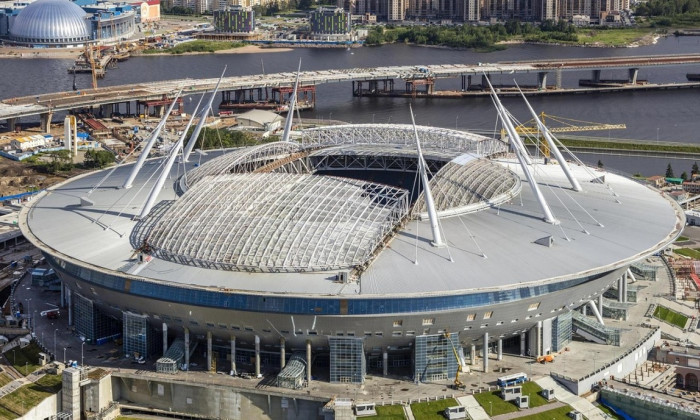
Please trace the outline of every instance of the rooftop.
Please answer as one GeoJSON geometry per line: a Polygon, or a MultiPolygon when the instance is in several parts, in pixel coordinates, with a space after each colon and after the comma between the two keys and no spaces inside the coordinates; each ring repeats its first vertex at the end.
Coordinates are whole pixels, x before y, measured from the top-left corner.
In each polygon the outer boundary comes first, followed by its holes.
{"type": "MultiPolygon", "coordinates": [[[[682,210],[662,193],[624,177],[574,165],[572,170],[585,191],[573,193],[558,164],[535,164],[535,172],[541,188],[560,224],[543,223],[539,206],[516,161],[509,159],[482,161],[463,149],[425,146],[425,157],[443,161],[431,184],[444,207],[461,209],[450,217],[441,217],[440,222],[448,247],[432,247],[429,221],[417,219],[397,224],[406,213],[401,189],[317,174],[251,173],[277,160],[302,153],[299,144],[278,142],[249,148],[195,155],[187,166],[189,189],[179,199],[173,187],[162,190],[152,221],[133,221],[146,200],[158,162],[149,160],[129,191],[120,188],[131,166],[120,167],[96,189],[92,190],[106,176],[102,171],[71,179],[37,199],[23,221],[46,247],[70,260],[94,268],[157,281],[220,289],[306,295],[394,295],[439,294],[540,285],[602,273],[623,266],[665,246],[679,234],[684,220],[682,210]],[[136,263],[134,249],[146,236],[159,251],[149,263],[136,263]],[[364,260],[359,282],[345,284],[334,281],[339,267],[353,267],[364,260]],[[477,212],[461,211],[471,206],[467,192],[486,197],[477,212]],[[79,198],[89,196],[95,205],[81,207],[79,198]],[[553,237],[552,247],[538,244],[538,239],[553,237]],[[605,174],[605,184],[590,182],[605,174]],[[302,266],[314,268],[313,272],[297,270],[302,266]],[[284,275],[273,272],[285,266],[284,275]],[[470,173],[469,164],[480,165],[470,173]],[[246,272],[245,268],[256,268],[257,273],[246,272]],[[446,188],[457,180],[461,185],[446,188]]],[[[358,153],[371,150],[365,145],[342,145],[330,155],[354,149],[358,153]]],[[[395,154],[411,157],[413,147],[409,144],[395,154]]],[[[170,173],[173,181],[183,174],[180,164],[170,173]]],[[[433,144],[457,144],[437,140],[433,144]]],[[[188,189],[181,181],[177,188],[188,189]]]]}

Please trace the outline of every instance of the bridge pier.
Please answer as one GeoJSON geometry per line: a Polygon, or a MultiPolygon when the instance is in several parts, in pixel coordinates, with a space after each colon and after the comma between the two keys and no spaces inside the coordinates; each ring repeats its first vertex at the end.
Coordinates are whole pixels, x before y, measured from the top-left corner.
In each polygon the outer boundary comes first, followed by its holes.
{"type": "Polygon", "coordinates": [[[42,132],[46,132],[45,133],[50,131],[51,122],[53,115],[53,111],[51,111],[44,113],[40,114],[40,124],[42,132]]]}
{"type": "Polygon", "coordinates": [[[599,69],[595,69],[597,70],[592,70],[592,81],[596,83],[599,83],[601,79],[600,77],[601,73],[601,70],[599,69]]]}
{"type": "Polygon", "coordinates": [[[10,131],[14,132],[19,122],[19,118],[8,118],[7,121],[8,129],[9,127],[10,131]]]}
{"type": "Polygon", "coordinates": [[[484,74],[482,74],[481,79],[481,85],[482,89],[484,89],[489,85],[488,82],[488,75],[484,74]]]}
{"type": "Polygon", "coordinates": [[[636,68],[629,68],[631,69],[628,69],[629,78],[628,76],[629,83],[634,84],[636,84],[637,83],[638,71],[640,69],[636,68]]]}
{"type": "Polygon", "coordinates": [[[556,71],[556,89],[561,89],[562,87],[562,69],[560,68],[559,67],[556,71]]]}
{"type": "Polygon", "coordinates": [[[541,90],[546,90],[547,88],[547,72],[539,72],[538,75],[538,89],[541,90]]]}
{"type": "Polygon", "coordinates": [[[471,77],[470,75],[468,80],[467,77],[466,75],[462,75],[461,78],[461,90],[463,93],[466,89],[467,91],[467,83],[469,80],[469,84],[471,81],[471,77]]]}

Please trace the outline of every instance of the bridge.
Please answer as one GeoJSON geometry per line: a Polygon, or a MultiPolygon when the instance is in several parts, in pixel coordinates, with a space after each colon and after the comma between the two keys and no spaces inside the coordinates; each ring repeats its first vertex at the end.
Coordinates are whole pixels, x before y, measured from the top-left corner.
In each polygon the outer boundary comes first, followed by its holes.
{"type": "MultiPolygon", "coordinates": [[[[556,75],[556,89],[561,89],[561,71],[592,70],[592,83],[607,82],[599,78],[602,69],[628,69],[628,82],[636,85],[638,68],[700,64],[700,54],[685,54],[680,55],[660,55],[583,59],[571,59],[465,64],[420,65],[307,71],[300,73],[300,85],[309,87],[329,83],[353,83],[353,91],[362,96],[363,84],[375,89],[379,83],[392,84],[395,79],[402,79],[413,87],[423,84],[431,88],[437,79],[462,77],[462,90],[470,89],[472,77],[495,74],[536,73],[539,87],[547,88],[547,75],[553,71],[556,75]]],[[[184,95],[199,94],[213,89],[218,79],[182,79],[165,81],[106,87],[75,92],[59,92],[31,96],[11,98],[0,101],[0,120],[4,119],[12,129],[19,118],[40,114],[43,130],[50,124],[52,113],[96,106],[111,107],[125,102],[128,109],[133,101],[144,104],[149,102],[161,109],[182,89],[184,95]]],[[[260,99],[263,90],[268,88],[290,90],[296,76],[293,72],[270,74],[226,77],[222,81],[220,89],[224,98],[232,92],[249,94],[250,99],[256,90],[260,99]]]]}

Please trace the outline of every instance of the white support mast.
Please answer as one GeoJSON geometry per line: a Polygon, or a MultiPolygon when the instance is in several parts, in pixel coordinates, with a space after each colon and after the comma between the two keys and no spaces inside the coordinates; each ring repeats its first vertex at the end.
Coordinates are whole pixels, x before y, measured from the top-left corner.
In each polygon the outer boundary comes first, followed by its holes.
{"type": "Polygon", "coordinates": [[[293,119],[294,111],[296,104],[297,94],[299,79],[301,63],[301,59],[300,58],[296,78],[292,95],[290,99],[289,108],[287,116],[285,123],[283,134],[281,141],[288,142],[290,137],[293,119]]]}
{"type": "Polygon", "coordinates": [[[156,141],[169,116],[178,100],[182,92],[181,88],[166,113],[158,125],[154,130],[146,145],[142,150],[138,160],[137,161],[127,179],[123,185],[123,188],[128,189],[132,187],[132,184],[135,178],[142,167],[153,145],[156,141]]]}
{"type": "Polygon", "coordinates": [[[571,184],[574,191],[579,192],[583,190],[577,179],[573,175],[567,163],[553,139],[549,130],[538,117],[526,98],[522,91],[518,86],[521,95],[531,113],[539,128],[546,140],[550,149],[553,153],[563,171],[571,184]]]}
{"type": "Polygon", "coordinates": [[[436,247],[443,247],[446,245],[442,239],[442,235],[440,231],[438,219],[431,190],[429,185],[429,181],[427,176],[426,163],[423,157],[422,151],[418,134],[412,109],[409,105],[418,154],[418,168],[424,188],[423,189],[426,205],[431,227],[433,238],[432,245],[436,247]]]}
{"type": "Polygon", "coordinates": [[[524,152],[524,148],[508,114],[498,98],[490,82],[487,78],[496,107],[504,126],[507,131],[509,136],[518,146],[514,148],[516,156],[538,202],[544,215],[544,221],[551,224],[557,224],[560,222],[552,216],[551,210],[542,193],[530,169],[525,160],[524,152]]]}
{"type": "Polygon", "coordinates": [[[202,110],[200,115],[200,119],[195,129],[189,139],[187,145],[183,154],[183,162],[187,162],[190,155],[193,149],[197,139],[206,120],[208,114],[212,108],[213,99],[218,91],[220,84],[223,79],[226,70],[226,66],[225,66],[221,76],[216,85],[212,93],[206,106],[202,110]]]}
{"type": "Polygon", "coordinates": [[[143,219],[149,214],[167,178],[179,152],[182,148],[185,136],[192,124],[195,116],[205,95],[203,93],[198,103],[177,143],[172,148],[169,155],[168,160],[161,173],[158,179],[152,188],[146,203],[143,208],[138,218],[143,219]]]}

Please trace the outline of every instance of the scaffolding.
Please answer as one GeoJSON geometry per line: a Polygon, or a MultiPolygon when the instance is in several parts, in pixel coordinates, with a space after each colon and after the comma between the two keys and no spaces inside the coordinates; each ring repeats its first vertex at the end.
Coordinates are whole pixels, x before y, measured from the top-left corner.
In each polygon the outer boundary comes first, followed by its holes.
{"type": "Polygon", "coordinates": [[[75,292],[73,302],[74,318],[76,331],[83,337],[88,344],[102,344],[107,341],[118,337],[120,328],[119,321],[111,317],[102,314],[96,305],[94,305],[93,301],[75,292]]]}
{"type": "Polygon", "coordinates": [[[360,384],[364,383],[366,372],[366,363],[364,353],[364,342],[362,337],[329,337],[330,357],[330,383],[355,383],[360,384]]]}
{"type": "Polygon", "coordinates": [[[123,316],[123,350],[126,356],[138,359],[143,358],[144,360],[155,354],[155,348],[157,341],[157,335],[149,325],[147,316],[124,311],[123,316]]]}
{"type": "Polygon", "coordinates": [[[178,372],[178,367],[184,362],[185,350],[184,341],[178,338],[171,345],[163,356],[156,361],[156,371],[160,373],[165,373],[174,374],[178,372]]]}
{"type": "Polygon", "coordinates": [[[285,366],[277,376],[277,387],[292,389],[298,389],[302,388],[304,383],[306,370],[306,361],[303,353],[294,353],[285,366]]]}
{"type": "Polygon", "coordinates": [[[553,351],[557,352],[562,351],[567,344],[572,340],[572,312],[567,312],[556,317],[552,324],[552,343],[553,351]]]}
{"type": "Polygon", "coordinates": [[[457,360],[454,356],[450,339],[455,342],[459,342],[459,337],[457,333],[450,333],[448,338],[443,334],[417,336],[415,340],[415,361],[414,380],[422,382],[428,382],[452,379],[456,377],[458,365],[457,360]]]}

